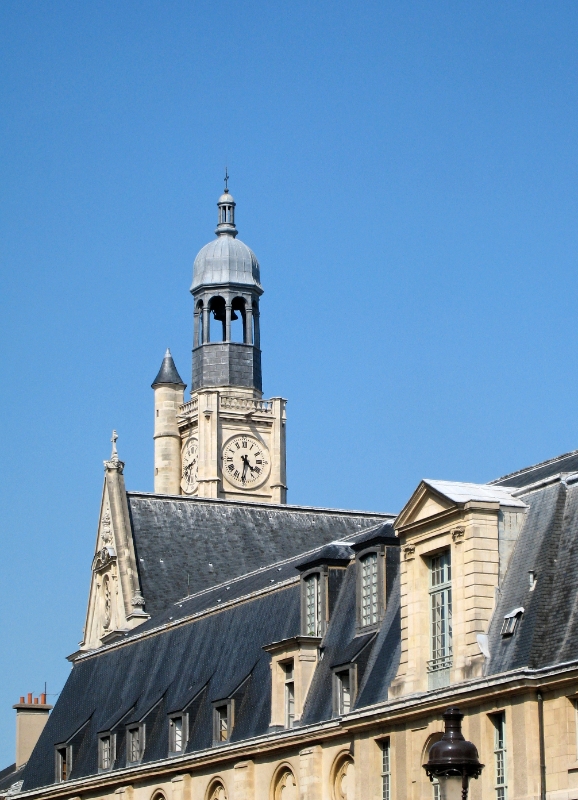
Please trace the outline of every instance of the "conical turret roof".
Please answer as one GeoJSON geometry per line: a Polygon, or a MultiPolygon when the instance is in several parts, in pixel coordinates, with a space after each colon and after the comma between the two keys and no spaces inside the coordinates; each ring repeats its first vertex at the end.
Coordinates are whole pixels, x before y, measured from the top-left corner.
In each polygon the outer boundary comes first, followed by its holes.
{"type": "Polygon", "coordinates": [[[179,385],[185,387],[186,385],[182,380],[177,370],[173,359],[169,348],[167,348],[161,367],[155,379],[152,384],[153,389],[157,385],[168,384],[179,385]]]}

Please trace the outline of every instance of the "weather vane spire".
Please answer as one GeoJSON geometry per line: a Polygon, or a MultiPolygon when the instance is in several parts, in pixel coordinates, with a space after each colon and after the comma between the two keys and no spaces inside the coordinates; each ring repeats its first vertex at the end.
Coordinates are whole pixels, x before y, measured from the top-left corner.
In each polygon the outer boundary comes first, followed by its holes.
{"type": "Polygon", "coordinates": [[[225,184],[225,193],[228,193],[228,182],[229,178],[227,166],[226,165],[225,172],[224,180],[225,184]]]}

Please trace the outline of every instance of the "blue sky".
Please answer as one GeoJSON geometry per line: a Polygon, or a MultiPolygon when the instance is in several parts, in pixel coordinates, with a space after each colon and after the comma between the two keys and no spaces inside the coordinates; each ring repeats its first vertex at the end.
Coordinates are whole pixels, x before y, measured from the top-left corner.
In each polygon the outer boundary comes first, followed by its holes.
{"type": "Polygon", "coordinates": [[[152,382],[168,345],[184,379],[190,384],[192,305],[189,289],[194,254],[212,238],[225,163],[229,166],[240,238],[256,251],[263,272],[262,337],[265,394],[288,397],[288,500],[296,504],[399,511],[421,477],[483,481],[578,447],[578,425],[572,414],[577,394],[577,260],[578,12],[572,2],[353,2],[229,3],[134,0],[81,2],[6,0],[0,6],[0,189],[2,490],[0,768],[14,759],[14,702],[27,691],[58,693],[70,669],[65,659],[81,639],[103,474],[112,427],[117,429],[128,489],[152,490],[152,382]]]}

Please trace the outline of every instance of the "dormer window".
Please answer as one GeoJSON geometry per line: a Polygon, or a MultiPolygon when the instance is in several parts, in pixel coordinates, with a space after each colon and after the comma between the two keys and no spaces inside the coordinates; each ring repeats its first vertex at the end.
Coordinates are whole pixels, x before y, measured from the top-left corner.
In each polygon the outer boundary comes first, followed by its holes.
{"type": "Polygon", "coordinates": [[[65,781],[68,779],[70,772],[70,748],[66,746],[56,747],[56,781],[59,782],[65,781]]]}
{"type": "Polygon", "coordinates": [[[360,559],[361,573],[361,623],[363,627],[374,624],[378,621],[378,588],[377,565],[377,553],[370,553],[360,559]]]}
{"type": "Polygon", "coordinates": [[[333,705],[334,715],[341,716],[349,713],[352,709],[355,698],[356,684],[356,667],[354,663],[350,665],[336,668],[333,672],[333,705]]]}
{"type": "Polygon", "coordinates": [[[321,635],[321,577],[319,573],[311,573],[304,578],[305,620],[305,635],[317,636],[321,635]]]}
{"type": "Polygon", "coordinates": [[[187,719],[186,715],[179,714],[169,718],[169,752],[175,754],[184,752],[187,738],[186,725],[187,719]]]}
{"type": "Polygon", "coordinates": [[[140,762],[144,751],[144,726],[136,725],[127,728],[127,763],[132,764],[140,762]]]}
{"type": "Polygon", "coordinates": [[[294,660],[292,659],[281,664],[285,674],[285,728],[291,728],[294,726],[295,712],[295,694],[294,671],[294,660]]]}
{"type": "Polygon", "coordinates": [[[223,743],[229,740],[232,733],[233,725],[233,700],[229,699],[225,701],[219,701],[213,704],[213,744],[216,745],[223,743]]]}
{"type": "Polygon", "coordinates": [[[115,757],[115,738],[114,734],[108,733],[104,733],[99,736],[98,743],[98,763],[100,771],[107,771],[111,769],[114,763],[115,757]]]}
{"type": "Polygon", "coordinates": [[[513,635],[522,616],[525,608],[520,607],[515,609],[504,617],[501,632],[501,637],[509,637],[513,635]]]}
{"type": "Polygon", "coordinates": [[[385,610],[385,547],[378,545],[362,551],[357,554],[357,625],[358,631],[365,631],[376,627],[382,618],[385,610]]]}

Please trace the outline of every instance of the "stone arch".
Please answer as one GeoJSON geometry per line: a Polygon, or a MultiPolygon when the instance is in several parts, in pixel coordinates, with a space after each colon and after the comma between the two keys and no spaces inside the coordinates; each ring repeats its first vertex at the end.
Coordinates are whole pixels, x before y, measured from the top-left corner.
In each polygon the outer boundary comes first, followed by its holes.
{"type": "Polygon", "coordinates": [[[151,795],[151,800],[167,800],[165,793],[162,790],[158,789],[154,789],[151,795]]]}
{"type": "Polygon", "coordinates": [[[277,767],[273,776],[270,795],[272,800],[298,800],[299,796],[299,791],[295,774],[293,769],[288,763],[284,762],[277,767]]]}
{"type": "Polygon", "coordinates": [[[226,307],[226,303],[225,298],[218,294],[211,297],[209,301],[209,312],[208,319],[210,320],[211,313],[216,324],[213,326],[209,325],[209,329],[207,333],[206,341],[220,342],[225,341],[226,307]]]}
{"type": "Polygon", "coordinates": [[[242,343],[247,342],[247,317],[246,310],[247,302],[244,297],[237,295],[231,300],[231,341],[242,343]]]}
{"type": "Polygon", "coordinates": [[[228,794],[224,782],[221,777],[213,777],[209,783],[207,789],[205,796],[205,800],[228,800],[228,794]]]}
{"type": "Polygon", "coordinates": [[[334,760],[331,771],[331,794],[332,800],[354,800],[355,794],[355,766],[354,759],[350,751],[348,750],[340,753],[334,760]]]}

